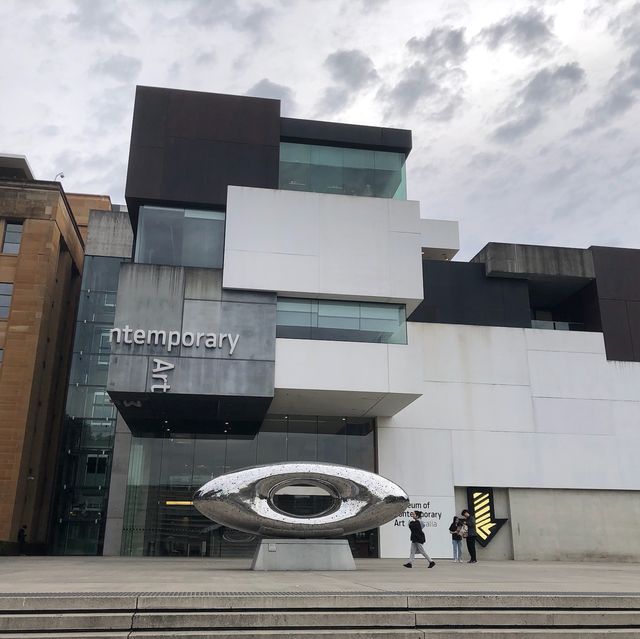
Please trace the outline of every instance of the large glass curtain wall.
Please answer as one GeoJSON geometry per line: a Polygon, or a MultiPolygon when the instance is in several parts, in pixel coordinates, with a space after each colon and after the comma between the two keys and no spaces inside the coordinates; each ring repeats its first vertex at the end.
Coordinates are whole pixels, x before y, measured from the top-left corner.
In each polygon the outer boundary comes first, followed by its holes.
{"type": "Polygon", "coordinates": [[[57,497],[52,528],[52,550],[53,554],[92,555],[101,554],[106,516],[116,411],[106,391],[106,385],[109,362],[109,331],[114,323],[116,295],[121,258],[85,256],[81,295],[76,327],[69,386],[64,420],[59,470],[55,492],[57,497]]]}
{"type": "Polygon", "coordinates": [[[225,212],[167,208],[151,206],[141,206],[139,212],[139,217],[135,261],[141,263],[210,268],[222,268],[223,264],[225,221],[225,212]]]}
{"type": "MultiPolygon", "coordinates": [[[[268,416],[256,434],[243,434],[231,424],[227,433],[203,435],[165,433],[158,437],[134,437],[132,441],[124,522],[122,555],[135,555],[239,557],[251,556],[258,542],[255,536],[224,527],[203,517],[191,504],[193,494],[197,488],[216,476],[248,466],[285,461],[320,461],[347,465],[371,471],[375,470],[374,420],[333,417],[283,416],[268,416]]],[[[377,556],[377,530],[352,536],[350,541],[356,556],[377,556]]],[[[288,510],[304,512],[310,505],[309,497],[304,495],[287,495],[288,510]]]]}
{"type": "Polygon", "coordinates": [[[284,142],[280,144],[279,189],[324,193],[402,199],[406,199],[405,154],[393,152],[284,142]]]}

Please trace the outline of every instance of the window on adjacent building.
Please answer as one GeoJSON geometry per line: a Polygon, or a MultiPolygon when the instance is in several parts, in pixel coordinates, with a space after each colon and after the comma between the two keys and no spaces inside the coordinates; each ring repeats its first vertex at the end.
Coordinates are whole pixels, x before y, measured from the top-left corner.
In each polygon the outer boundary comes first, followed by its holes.
{"type": "Polygon", "coordinates": [[[402,199],[406,199],[405,154],[395,152],[283,142],[280,146],[279,181],[279,189],[323,193],[402,199]]]}
{"type": "Polygon", "coordinates": [[[406,325],[406,307],[401,304],[396,304],[331,300],[318,300],[298,298],[277,298],[277,337],[304,339],[407,344],[406,325]]]}
{"type": "Polygon", "coordinates": [[[167,208],[151,206],[141,206],[139,212],[138,230],[135,262],[139,263],[212,268],[222,268],[225,226],[225,212],[167,208]]]}
{"type": "Polygon", "coordinates": [[[5,225],[4,235],[2,247],[2,252],[10,254],[18,254],[19,252],[23,228],[23,222],[7,222],[5,225]]]}
{"type": "Polygon", "coordinates": [[[9,310],[11,305],[11,301],[13,292],[13,283],[0,283],[0,319],[7,319],[9,315],[9,310]]]}
{"type": "Polygon", "coordinates": [[[0,364],[2,364],[4,352],[4,349],[0,348],[0,364]]]}

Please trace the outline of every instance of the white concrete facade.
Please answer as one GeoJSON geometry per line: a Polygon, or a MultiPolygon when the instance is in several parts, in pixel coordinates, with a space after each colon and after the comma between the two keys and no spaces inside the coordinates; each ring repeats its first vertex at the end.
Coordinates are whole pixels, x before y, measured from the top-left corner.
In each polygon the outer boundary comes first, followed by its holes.
{"type": "MultiPolygon", "coordinates": [[[[529,505],[558,517],[558,504],[573,504],[569,494],[580,494],[586,512],[594,512],[610,501],[617,506],[607,512],[610,518],[640,493],[640,364],[607,361],[602,333],[409,322],[406,345],[293,339],[276,339],[275,391],[271,414],[364,416],[377,418],[378,473],[405,487],[415,508],[426,512],[428,548],[434,557],[450,557],[449,522],[460,506],[465,487],[489,487],[496,492],[497,515],[510,521],[483,556],[499,558],[535,558],[536,517],[529,514],[529,505]]],[[[422,258],[450,259],[458,249],[458,228],[455,222],[421,219],[417,202],[236,187],[229,187],[223,283],[224,288],[275,292],[280,296],[406,303],[408,316],[423,298],[422,258]]],[[[380,529],[380,557],[405,557],[408,547],[406,521],[399,518],[380,529]]],[[[616,534],[615,522],[599,527],[599,535],[573,552],[559,539],[554,547],[539,553],[540,558],[579,558],[616,534]]],[[[640,557],[640,552],[616,548],[610,557],[640,557]]],[[[545,530],[544,539],[557,534],[545,530]]]]}
{"type": "MultiPolygon", "coordinates": [[[[391,418],[378,418],[379,473],[401,484],[415,502],[432,502],[431,510],[442,511],[442,525],[433,528],[429,544],[435,556],[450,556],[450,538],[447,529],[455,510],[454,488],[470,486],[583,491],[640,491],[640,363],[607,361],[602,334],[595,333],[420,323],[415,346],[421,348],[423,359],[422,396],[391,418]]],[[[381,557],[405,556],[406,530],[397,531],[389,523],[381,533],[381,557]]],[[[531,557],[531,550],[522,555],[531,557]]]]}
{"type": "MultiPolygon", "coordinates": [[[[368,197],[347,196],[229,186],[228,191],[223,284],[225,288],[277,292],[281,295],[404,303],[409,313],[423,300],[421,257],[423,243],[423,229],[418,202],[368,197]]],[[[443,234],[434,232],[434,241],[441,244],[443,234]]],[[[440,228],[434,220],[434,229],[440,228]]]]}

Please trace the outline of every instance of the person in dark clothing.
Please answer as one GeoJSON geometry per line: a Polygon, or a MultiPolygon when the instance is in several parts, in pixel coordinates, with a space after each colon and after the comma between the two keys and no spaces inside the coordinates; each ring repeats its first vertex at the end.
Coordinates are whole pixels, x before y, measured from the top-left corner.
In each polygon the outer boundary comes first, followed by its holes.
{"type": "Polygon", "coordinates": [[[426,540],[423,530],[425,524],[421,521],[422,511],[414,511],[410,513],[411,519],[409,524],[411,545],[410,550],[410,555],[408,563],[404,564],[404,567],[411,568],[416,554],[422,554],[429,563],[427,568],[433,568],[435,563],[426,552],[423,546],[426,540]]]}
{"type": "Polygon", "coordinates": [[[476,543],[476,537],[475,520],[469,511],[465,509],[461,514],[467,527],[467,533],[466,542],[468,551],[470,555],[470,559],[468,563],[477,563],[475,541],[476,543]]]}
{"type": "Polygon", "coordinates": [[[19,530],[17,535],[18,543],[18,555],[25,555],[26,543],[26,536],[27,526],[23,525],[19,530]]]}
{"type": "Polygon", "coordinates": [[[462,538],[461,534],[462,523],[459,517],[454,516],[448,531],[452,534],[453,558],[453,562],[462,562],[462,538]]]}

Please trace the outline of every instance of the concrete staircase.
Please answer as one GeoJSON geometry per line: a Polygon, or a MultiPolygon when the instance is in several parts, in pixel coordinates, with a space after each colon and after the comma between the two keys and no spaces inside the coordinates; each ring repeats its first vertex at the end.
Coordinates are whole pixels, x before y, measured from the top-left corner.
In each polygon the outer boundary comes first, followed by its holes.
{"type": "Polygon", "coordinates": [[[0,595],[0,639],[73,639],[162,639],[173,638],[192,639],[263,638],[294,639],[364,638],[417,639],[481,638],[486,639],[593,639],[611,636],[618,639],[640,639],[640,595],[619,594],[431,593],[378,593],[370,591],[359,593],[268,593],[84,593],[20,595],[0,595]]]}

